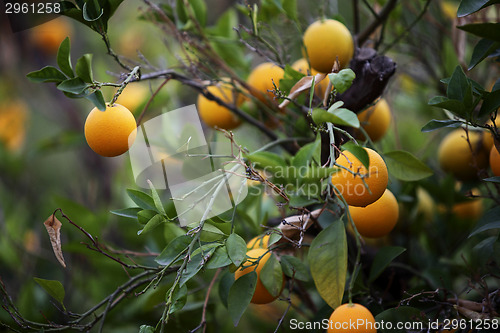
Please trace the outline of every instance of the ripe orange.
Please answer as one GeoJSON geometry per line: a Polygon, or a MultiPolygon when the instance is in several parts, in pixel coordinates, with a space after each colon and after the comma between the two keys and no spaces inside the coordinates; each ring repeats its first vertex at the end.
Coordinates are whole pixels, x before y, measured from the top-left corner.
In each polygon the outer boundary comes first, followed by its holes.
{"type": "Polygon", "coordinates": [[[54,54],[57,52],[61,42],[68,36],[72,35],[72,26],[67,18],[62,17],[58,17],[43,24],[33,27],[30,31],[30,39],[33,45],[34,45],[48,54],[54,54]]]}
{"type": "Polygon", "coordinates": [[[268,246],[270,235],[260,235],[251,239],[247,244],[247,249],[249,250],[259,248],[266,249],[269,247],[268,246]]]}
{"type": "Polygon", "coordinates": [[[375,327],[375,319],[370,311],[365,307],[359,304],[353,303],[347,303],[336,308],[331,315],[329,321],[328,333],[332,333],[336,332],[341,333],[375,333],[378,331],[375,327]]]}
{"type": "Polygon", "coordinates": [[[127,84],[125,89],[122,94],[121,93],[116,102],[130,110],[132,113],[136,114],[141,111],[140,107],[144,105],[148,99],[150,95],[150,90],[147,84],[140,82],[127,84]]]}
{"type": "Polygon", "coordinates": [[[496,176],[500,176],[500,154],[499,152],[494,145],[493,145],[490,152],[489,161],[490,166],[494,175],[496,176]]]}
{"type": "Polygon", "coordinates": [[[100,155],[108,157],[112,157],[120,155],[126,152],[135,140],[137,131],[135,118],[129,110],[123,106],[118,104],[108,105],[105,111],[101,111],[95,107],[89,114],[85,122],[84,132],[88,144],[93,151],[100,155]]]}
{"type": "MultiPolygon", "coordinates": [[[[198,97],[197,104],[200,117],[208,126],[222,128],[228,130],[236,128],[241,124],[241,120],[230,110],[214,101],[208,99],[204,96],[200,94],[198,97]]],[[[244,102],[244,96],[241,95],[235,92],[233,88],[229,83],[223,82],[219,82],[218,84],[207,87],[208,91],[228,104],[239,106],[244,102]]]]}
{"type": "MultiPolygon", "coordinates": [[[[275,300],[279,295],[275,296],[271,295],[262,283],[260,279],[260,273],[266,262],[270,258],[271,254],[267,249],[258,248],[256,249],[252,249],[247,252],[248,257],[247,262],[243,263],[248,267],[238,269],[235,273],[235,280],[255,270],[257,274],[257,282],[255,291],[250,303],[259,304],[264,304],[269,303],[275,300]],[[260,258],[256,268],[255,265],[247,266],[256,261],[260,258]]],[[[283,283],[282,290],[284,286],[284,277],[283,279],[283,283]]]]}
{"type": "Polygon", "coordinates": [[[399,217],[399,209],[397,200],[390,190],[386,189],[384,193],[377,201],[365,207],[358,207],[350,206],[349,210],[354,223],[357,229],[362,236],[370,238],[379,238],[388,234],[393,229],[397,222],[399,217]]]}
{"type": "Polygon", "coordinates": [[[337,57],[340,63],[340,67],[343,68],[347,66],[353,55],[354,51],[354,45],[352,37],[348,29],[341,22],[331,19],[317,21],[311,24],[306,30],[303,37],[304,45],[312,67],[318,71],[324,73],[330,73],[337,57]]]}
{"type": "MultiPolygon", "coordinates": [[[[455,216],[465,220],[470,220],[475,221],[479,219],[482,215],[483,211],[483,204],[481,198],[469,198],[468,200],[454,204],[452,208],[452,212],[455,216]]],[[[478,189],[475,188],[471,190],[473,195],[479,195],[481,194],[478,189]]]]}
{"type": "Polygon", "coordinates": [[[22,146],[24,142],[26,134],[26,124],[28,116],[28,107],[22,100],[6,101],[0,108],[0,140],[8,150],[13,151],[19,150],[22,146]]]}
{"type": "Polygon", "coordinates": [[[279,82],[284,76],[284,70],[280,67],[270,62],[266,62],[259,65],[253,69],[248,78],[247,82],[253,89],[253,95],[263,102],[266,102],[266,100],[274,100],[275,96],[273,92],[274,88],[273,82],[279,89],[279,82]]]}
{"type": "MultiPolygon", "coordinates": [[[[385,99],[382,98],[374,105],[366,109],[357,115],[362,127],[367,133],[372,141],[375,142],[381,139],[386,133],[389,128],[391,121],[392,117],[390,109],[388,104],[385,99]]],[[[365,139],[363,134],[359,132],[358,136],[361,140],[365,139]]]]}
{"type": "Polygon", "coordinates": [[[470,146],[467,140],[466,132],[460,128],[449,133],[441,142],[438,149],[438,157],[440,165],[443,170],[452,174],[459,180],[469,181],[478,179],[478,172],[486,168],[488,164],[488,152],[483,141],[483,132],[468,130],[469,136],[470,146]]]}
{"type": "Polygon", "coordinates": [[[348,205],[353,206],[363,207],[371,204],[377,200],[383,195],[388,183],[388,174],[386,164],[380,155],[372,149],[364,148],[367,151],[369,159],[369,170],[349,151],[344,151],[335,162],[342,167],[337,173],[333,174],[331,179],[332,183],[340,192],[346,201],[348,205]],[[359,175],[363,175],[367,188],[359,175]],[[355,176],[351,172],[357,173],[355,176]],[[350,171],[343,169],[348,168],[350,171]]]}
{"type": "MultiPolygon", "coordinates": [[[[319,72],[314,69],[310,68],[308,63],[306,59],[305,58],[301,58],[293,63],[291,67],[297,71],[302,73],[306,75],[315,75],[319,73],[319,72]]],[[[330,79],[326,76],[323,80],[319,82],[320,83],[315,82],[315,92],[319,97],[323,97],[325,93],[328,88],[329,80],[330,79]]],[[[332,89],[333,91],[333,87],[332,85],[332,89]]]]}

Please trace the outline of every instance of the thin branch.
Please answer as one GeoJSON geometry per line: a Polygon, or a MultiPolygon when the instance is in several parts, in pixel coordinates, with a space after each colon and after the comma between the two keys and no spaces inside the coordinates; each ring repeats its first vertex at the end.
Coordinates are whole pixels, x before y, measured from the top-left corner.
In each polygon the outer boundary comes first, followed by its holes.
{"type": "Polygon", "coordinates": [[[363,44],[369,37],[388,17],[397,4],[398,0],[389,0],[389,1],[375,18],[373,22],[360,33],[357,36],[357,38],[359,45],[363,45],[363,44]]]}

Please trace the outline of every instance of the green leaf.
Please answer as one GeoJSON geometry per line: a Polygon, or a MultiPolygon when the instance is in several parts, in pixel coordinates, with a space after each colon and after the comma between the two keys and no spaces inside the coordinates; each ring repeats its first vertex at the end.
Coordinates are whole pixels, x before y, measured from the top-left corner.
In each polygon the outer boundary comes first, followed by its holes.
{"type": "Polygon", "coordinates": [[[155,259],[158,264],[164,266],[169,266],[178,260],[182,258],[182,255],[178,255],[184,253],[187,249],[192,240],[190,236],[185,235],[181,235],[170,242],[164,249],[155,259]]]}
{"type": "Polygon", "coordinates": [[[48,280],[34,277],[34,281],[39,285],[53,298],[62,306],[64,310],[66,310],[63,303],[65,295],[65,291],[63,286],[60,281],[54,280],[48,280]]]}
{"type": "MultiPolygon", "coordinates": [[[[416,324],[416,321],[423,316],[422,312],[419,309],[407,306],[398,306],[398,307],[389,309],[382,312],[378,314],[375,318],[378,323],[384,322],[387,325],[381,325],[387,329],[381,329],[376,332],[380,333],[406,333],[409,331],[405,329],[397,329],[399,323],[403,323],[412,322],[416,324]],[[389,329],[387,328],[392,327],[389,329]]],[[[428,319],[425,319],[422,327],[430,322],[428,319]]]]}
{"type": "Polygon", "coordinates": [[[392,151],[384,154],[384,159],[387,165],[389,173],[398,179],[404,181],[415,181],[423,179],[428,177],[432,175],[433,171],[426,165],[409,152],[396,150],[398,151],[392,151]]]}
{"type": "Polygon", "coordinates": [[[337,93],[341,94],[351,87],[351,85],[356,76],[354,72],[350,69],[343,69],[338,72],[339,73],[334,73],[328,74],[328,76],[337,93]]]}
{"type": "Polygon", "coordinates": [[[483,102],[481,108],[479,112],[478,117],[482,117],[488,115],[499,108],[500,106],[500,90],[494,90],[486,95],[483,100],[483,102]]]}
{"type": "Polygon", "coordinates": [[[491,54],[500,48],[500,42],[495,42],[491,40],[487,39],[481,39],[474,48],[469,65],[469,70],[473,69],[474,67],[491,54]]]}
{"type": "Polygon", "coordinates": [[[255,291],[257,280],[257,275],[255,271],[252,271],[242,276],[234,282],[230,289],[228,297],[228,310],[231,317],[235,326],[237,326],[241,317],[250,303],[251,300],[255,291]]]}
{"type": "Polygon", "coordinates": [[[78,77],[74,78],[68,79],[64,81],[57,85],[57,89],[61,90],[62,91],[71,93],[76,94],[81,94],[90,86],[87,84],[78,77]]]}
{"type": "Polygon", "coordinates": [[[85,82],[89,83],[93,83],[93,76],[91,64],[92,64],[92,54],[84,54],[83,56],[78,59],[76,64],[76,68],[75,68],[77,76],[83,80],[85,82]]]}
{"type": "Polygon", "coordinates": [[[154,186],[150,180],[148,179],[147,181],[151,190],[151,196],[152,198],[157,211],[157,212],[166,216],[166,213],[160,198],[154,186]]]}
{"type": "Polygon", "coordinates": [[[155,328],[151,326],[145,325],[141,325],[140,328],[139,333],[155,333],[155,328]]]}
{"type": "Polygon", "coordinates": [[[171,314],[182,309],[185,305],[187,301],[188,289],[186,285],[185,284],[181,286],[177,283],[173,292],[171,300],[172,304],[169,310],[169,314],[171,314]]]}
{"type": "Polygon", "coordinates": [[[458,9],[457,14],[458,17],[461,17],[469,15],[481,9],[494,4],[499,3],[500,3],[500,0],[462,0],[458,9]]]}
{"type": "Polygon", "coordinates": [[[315,157],[318,165],[321,161],[316,158],[320,157],[321,139],[318,137],[314,142],[307,144],[300,148],[300,149],[292,159],[291,162],[292,166],[298,168],[305,167],[312,164],[315,157]]]}
{"type": "Polygon", "coordinates": [[[61,71],[66,75],[71,78],[73,78],[74,74],[71,62],[70,49],[70,41],[69,37],[66,37],[60,45],[58,50],[57,57],[57,63],[61,71]]]}
{"type": "Polygon", "coordinates": [[[205,257],[210,257],[213,252],[216,249],[212,247],[203,252],[200,252],[195,255],[191,255],[185,269],[182,273],[182,277],[180,278],[179,285],[182,286],[198,273],[202,269],[204,264],[206,260],[205,257]]]}
{"type": "Polygon", "coordinates": [[[67,78],[63,73],[56,68],[52,66],[47,66],[39,70],[31,72],[27,74],[27,76],[30,81],[38,83],[43,82],[60,82],[66,80],[67,78]]]}
{"type": "Polygon", "coordinates": [[[317,108],[312,110],[312,117],[313,121],[317,124],[321,124],[323,123],[330,122],[337,125],[354,127],[355,128],[359,128],[360,124],[356,114],[353,112],[344,108],[339,108],[335,109],[331,112],[325,110],[320,108],[317,108]]]}
{"type": "Polygon", "coordinates": [[[374,281],[385,269],[393,260],[401,254],[407,250],[402,247],[392,246],[388,246],[380,249],[377,253],[373,261],[370,271],[369,277],[369,281],[374,281]]]}
{"type": "Polygon", "coordinates": [[[430,105],[435,107],[439,107],[450,111],[456,115],[460,117],[465,118],[467,117],[467,111],[465,105],[462,101],[449,99],[445,97],[441,96],[436,96],[438,97],[434,97],[427,103],[430,105]]]}
{"type": "Polygon", "coordinates": [[[470,84],[467,77],[463,71],[461,66],[456,66],[456,67],[448,83],[447,92],[447,97],[452,100],[464,101],[466,97],[467,91],[470,84]]]}
{"type": "Polygon", "coordinates": [[[250,154],[246,156],[250,162],[255,163],[258,168],[265,169],[271,169],[276,168],[279,170],[283,170],[287,165],[284,159],[280,156],[274,153],[266,151],[259,151],[250,154]]]}
{"type": "Polygon", "coordinates": [[[280,296],[283,286],[283,274],[282,269],[280,263],[276,257],[274,253],[271,252],[269,258],[264,265],[260,273],[259,278],[262,283],[269,293],[274,297],[280,296]]]}
{"type": "Polygon", "coordinates": [[[292,20],[296,20],[298,19],[297,0],[285,0],[287,1],[283,1],[282,7],[288,18],[289,18],[292,20]]]}
{"type": "Polygon", "coordinates": [[[483,179],[483,181],[496,183],[500,183],[500,176],[495,176],[497,177],[491,177],[483,179]]]}
{"type": "Polygon", "coordinates": [[[89,95],[85,96],[85,98],[89,100],[101,111],[105,111],[106,109],[106,104],[102,93],[100,90],[96,90],[96,91],[89,95]]]}
{"type": "Polygon", "coordinates": [[[161,224],[167,221],[166,220],[161,214],[157,214],[151,218],[146,224],[143,229],[138,231],[136,235],[140,235],[148,232],[159,226],[161,224]]]}
{"type": "Polygon", "coordinates": [[[151,196],[141,191],[132,189],[128,189],[126,190],[128,195],[139,207],[144,209],[155,210],[155,206],[154,201],[151,196]]]}
{"type": "Polygon", "coordinates": [[[132,208],[127,208],[115,210],[109,212],[115,215],[130,218],[137,219],[137,215],[141,210],[142,212],[142,208],[136,207],[130,207],[132,208]]]}
{"type": "Polygon", "coordinates": [[[307,282],[311,279],[308,267],[299,259],[296,257],[288,255],[283,255],[280,259],[281,266],[284,274],[290,278],[294,278],[301,281],[307,282]]]}
{"type": "Polygon", "coordinates": [[[232,262],[230,258],[229,257],[226,246],[218,246],[215,250],[210,259],[205,266],[206,269],[214,269],[227,266],[231,264],[232,262]]]}
{"type": "Polygon", "coordinates": [[[234,274],[233,274],[228,271],[226,271],[222,276],[220,279],[218,291],[219,297],[224,305],[227,309],[228,303],[228,298],[230,290],[235,281],[234,276],[234,274]]]}
{"type": "Polygon", "coordinates": [[[369,167],[369,163],[370,163],[368,154],[365,148],[362,147],[352,142],[348,142],[342,146],[343,149],[348,151],[354,155],[363,165],[368,171],[369,167]]]}
{"type": "Polygon", "coordinates": [[[232,29],[238,25],[238,14],[234,8],[230,8],[223,13],[219,18],[216,23],[215,27],[209,28],[209,32],[215,36],[219,37],[223,37],[232,39],[237,37],[237,33],[232,29]]]}
{"type": "Polygon", "coordinates": [[[495,41],[500,43],[500,23],[481,23],[477,24],[469,24],[456,27],[465,31],[473,34],[477,36],[495,41]]]}
{"type": "Polygon", "coordinates": [[[481,218],[478,222],[473,231],[470,233],[469,238],[477,234],[488,230],[495,229],[499,229],[500,227],[500,207],[496,205],[496,207],[487,211],[481,218]]]}
{"type": "Polygon", "coordinates": [[[311,274],[318,292],[328,305],[334,309],[341,304],[345,287],[347,270],[347,244],[344,224],[338,221],[320,232],[314,239],[311,244],[308,255],[311,274]]]}
{"type": "Polygon", "coordinates": [[[231,260],[236,266],[240,266],[243,261],[245,260],[246,256],[246,243],[243,238],[238,235],[239,234],[232,233],[226,241],[226,245],[228,254],[231,260]]]}
{"type": "Polygon", "coordinates": [[[199,23],[202,27],[206,25],[206,18],[207,8],[204,0],[188,0],[189,5],[190,6],[186,7],[183,0],[177,0],[176,6],[177,14],[182,24],[181,23],[180,27],[185,29],[187,24],[190,20],[192,14],[199,23]]]}
{"type": "Polygon", "coordinates": [[[91,22],[96,21],[100,18],[101,18],[104,13],[104,9],[100,6],[98,1],[96,0],[86,0],[82,8],[83,17],[85,21],[91,22]]]}
{"type": "Polygon", "coordinates": [[[423,132],[428,132],[445,127],[456,128],[460,127],[463,123],[463,122],[455,120],[436,120],[434,119],[430,121],[420,130],[423,132]]]}
{"type": "MultiPolygon", "coordinates": [[[[203,226],[203,227],[201,231],[200,240],[204,242],[213,242],[221,239],[225,237],[226,235],[224,232],[214,225],[206,221],[203,226]]],[[[191,230],[192,229],[196,228],[199,226],[199,222],[195,222],[188,225],[187,228],[191,230]]]]}
{"type": "Polygon", "coordinates": [[[137,218],[139,223],[144,225],[148,223],[150,219],[152,219],[157,213],[155,210],[145,209],[137,213],[137,218]]]}

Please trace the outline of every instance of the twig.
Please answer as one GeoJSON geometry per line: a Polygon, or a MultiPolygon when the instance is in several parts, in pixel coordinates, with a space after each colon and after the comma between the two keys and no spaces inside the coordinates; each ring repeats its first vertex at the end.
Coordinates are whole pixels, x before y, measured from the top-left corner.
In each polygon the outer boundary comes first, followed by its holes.
{"type": "Polygon", "coordinates": [[[373,22],[360,33],[359,33],[357,37],[358,43],[361,46],[378,27],[380,25],[386,20],[391,12],[397,4],[398,0],[389,0],[389,1],[375,18],[373,22]]]}

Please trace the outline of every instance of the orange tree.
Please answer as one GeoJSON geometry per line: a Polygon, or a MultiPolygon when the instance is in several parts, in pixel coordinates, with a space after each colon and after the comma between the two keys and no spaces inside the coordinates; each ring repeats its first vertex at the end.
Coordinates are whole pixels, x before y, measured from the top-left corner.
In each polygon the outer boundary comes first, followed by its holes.
{"type": "MultiPolygon", "coordinates": [[[[138,50],[136,60],[117,54],[109,34],[120,0],[62,1],[63,14],[92,29],[94,37],[100,36],[114,64],[113,82],[103,81],[101,71],[93,71],[93,54],[84,54],[73,64],[71,46],[77,38],[62,40],[54,64],[27,74],[31,81],[53,84],[69,99],[88,99],[94,106],[84,133],[91,148],[103,156],[119,155],[131,148],[162,108],[153,102],[165,91],[178,95],[175,106],[196,103],[208,139],[229,144],[231,170],[223,163],[212,165],[219,173],[180,198],[156,186],[157,180],[147,178],[147,190],[138,186],[126,190],[125,208],[111,207],[112,214],[133,222],[137,237],[115,233],[109,239],[96,237],[100,227],[88,231],[81,215],[55,205],[44,224],[54,253],[62,267],[78,266],[82,250],[91,250],[107,261],[95,263],[96,271],[70,275],[63,281],[35,278],[35,282],[53,298],[53,305],[42,304],[44,315],[36,320],[28,317],[9,292],[13,280],[3,277],[0,286],[3,308],[0,325],[14,331],[47,331],[76,330],[160,332],[179,329],[197,331],[270,330],[351,331],[382,332],[407,331],[423,332],[450,329],[498,329],[499,276],[498,262],[499,194],[498,177],[490,177],[489,156],[495,176],[499,167],[495,151],[500,148],[496,119],[500,98],[498,80],[486,88],[498,73],[498,23],[490,23],[497,1],[478,0],[405,2],[387,1],[318,2],[317,8],[306,1],[276,0],[230,2],[223,14],[210,16],[215,0],[180,0],[159,4],[144,0],[138,19],[151,23],[166,46],[169,66],[160,66],[138,50]],[[115,105],[139,82],[149,83],[150,99],[137,111],[115,105]],[[457,143],[447,142],[451,153],[439,153],[425,133],[444,128],[458,128],[457,143]],[[232,210],[210,214],[218,209],[215,198],[228,187],[232,210]],[[92,302],[93,290],[106,275],[120,276],[92,302]],[[70,226],[78,232],[78,241],[65,245],[64,236],[70,226]],[[201,211],[200,218],[184,226],[184,216],[195,209],[201,211]],[[347,329],[342,324],[365,317],[361,326],[347,329]],[[387,112],[378,120],[373,110],[382,103],[387,112]],[[115,89],[109,101],[104,99],[106,89],[115,89]],[[432,97],[428,106],[422,100],[437,93],[447,96],[432,97]],[[303,58],[300,72],[291,65],[303,58]],[[370,124],[382,126],[371,135],[370,124]],[[140,248],[127,249],[127,241],[140,248]],[[175,203],[187,203],[183,211],[175,203]],[[402,74],[396,76],[396,61],[402,74]],[[138,129],[131,125],[136,115],[138,129]],[[233,177],[240,180],[234,188],[233,177]]],[[[184,175],[200,167],[202,160],[218,158],[217,151],[200,153],[195,150],[182,156],[156,155],[158,165],[180,167],[184,175]]],[[[192,137],[176,139],[174,125],[162,129],[168,143],[189,152],[192,137]]]]}

